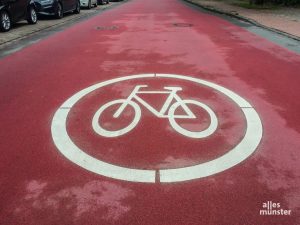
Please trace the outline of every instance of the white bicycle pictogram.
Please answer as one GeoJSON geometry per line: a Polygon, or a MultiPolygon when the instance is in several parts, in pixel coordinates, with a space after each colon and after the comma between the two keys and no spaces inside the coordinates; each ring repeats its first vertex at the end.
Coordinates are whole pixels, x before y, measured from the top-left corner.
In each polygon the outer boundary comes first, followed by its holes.
{"type": "Polygon", "coordinates": [[[141,117],[141,108],[138,102],[159,118],[168,118],[171,126],[179,133],[185,136],[192,138],[202,138],[207,137],[214,133],[217,128],[218,124],[217,116],[215,114],[212,109],[205,104],[195,100],[189,99],[183,99],[176,93],[182,90],[182,87],[168,86],[164,87],[165,90],[159,91],[139,90],[142,88],[147,88],[149,85],[137,85],[126,99],[121,99],[113,100],[101,106],[96,112],[92,120],[92,126],[95,132],[100,135],[106,137],[117,137],[125,134],[134,129],[139,122],[141,117]],[[113,115],[114,118],[118,118],[129,104],[134,110],[134,117],[132,121],[129,125],[124,128],[117,130],[108,130],[104,128],[100,124],[99,119],[102,113],[108,108],[112,106],[120,103],[120,106],[113,115]],[[210,118],[210,122],[209,126],[205,129],[200,131],[191,131],[184,128],[177,123],[175,119],[194,119],[197,117],[195,115],[188,106],[188,104],[193,104],[205,110],[208,114],[210,118]],[[169,94],[161,109],[158,111],[148,103],[137,94],[169,94]],[[178,107],[182,107],[185,114],[183,115],[176,115],[175,112],[178,107]]]}

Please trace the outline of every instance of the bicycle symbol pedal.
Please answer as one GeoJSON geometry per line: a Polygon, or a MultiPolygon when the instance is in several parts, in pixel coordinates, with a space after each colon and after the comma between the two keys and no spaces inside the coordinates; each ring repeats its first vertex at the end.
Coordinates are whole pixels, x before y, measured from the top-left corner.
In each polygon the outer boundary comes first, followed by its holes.
{"type": "Polygon", "coordinates": [[[126,99],[121,99],[113,100],[101,106],[96,112],[93,117],[92,122],[92,126],[95,132],[100,135],[106,137],[117,137],[125,134],[129,132],[134,129],[139,122],[141,117],[141,109],[140,105],[142,105],[150,111],[155,116],[159,118],[168,118],[170,124],[174,130],[183,135],[192,138],[204,138],[209,136],[216,131],[218,125],[218,121],[216,116],[212,109],[205,104],[195,100],[187,99],[183,99],[176,93],[182,90],[182,87],[168,86],[164,87],[164,90],[158,91],[140,90],[143,88],[147,88],[149,85],[137,85],[126,99]],[[132,121],[129,125],[124,128],[117,130],[112,131],[106,129],[99,123],[99,119],[102,113],[110,107],[116,105],[120,105],[119,107],[113,115],[114,118],[119,118],[124,111],[126,107],[131,106],[134,110],[134,117],[132,121]],[[175,119],[194,119],[198,117],[194,114],[188,106],[190,103],[205,110],[208,114],[210,118],[210,125],[206,129],[199,131],[191,131],[184,128],[177,123],[175,119]],[[158,111],[152,106],[140,97],[138,94],[164,94],[168,95],[166,100],[160,110],[158,111]],[[181,115],[174,114],[178,107],[182,108],[185,114],[181,115]]]}

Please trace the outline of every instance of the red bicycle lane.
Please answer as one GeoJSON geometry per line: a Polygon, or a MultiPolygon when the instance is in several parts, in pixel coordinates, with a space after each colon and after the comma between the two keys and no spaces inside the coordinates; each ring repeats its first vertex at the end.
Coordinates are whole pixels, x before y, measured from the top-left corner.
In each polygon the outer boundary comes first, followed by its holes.
{"type": "MultiPolygon", "coordinates": [[[[1,87],[1,151],[1,223],[6,224],[298,224],[299,168],[299,121],[297,115],[299,90],[297,72],[300,66],[300,56],[290,52],[221,19],[192,9],[172,0],[151,2],[134,0],[101,14],[7,57],[0,61],[1,87]],[[183,100],[192,100],[206,104],[216,114],[218,126],[212,135],[202,138],[193,138],[183,135],[172,126],[169,119],[156,116],[146,107],[135,100],[141,111],[141,117],[135,127],[126,134],[110,138],[99,135],[92,126],[93,116],[102,105],[117,99],[126,99],[137,85],[149,85],[140,90],[158,92],[167,87],[181,87],[177,94],[183,100]],[[241,108],[229,96],[210,86],[172,77],[154,77],[158,74],[175,74],[201,79],[228,89],[248,102],[257,111],[263,127],[262,138],[252,154],[237,165],[209,176],[182,182],[162,183],[159,170],[189,167],[216,159],[227,153],[243,139],[248,125],[241,108]],[[51,128],[55,114],[66,100],[80,91],[95,84],[135,74],[154,74],[153,76],[120,81],[97,89],[80,98],[73,107],[67,106],[68,113],[66,129],[73,143],[88,154],[101,161],[131,169],[154,171],[155,183],[128,182],[93,173],[65,157],[53,139],[51,128]],[[261,216],[259,212],[267,201],[280,202],[281,208],[291,210],[292,214],[285,216],[261,216]]],[[[117,130],[129,123],[135,113],[132,107],[127,107],[120,119],[111,117],[117,108],[112,108],[97,121],[107,130],[117,130]]],[[[203,108],[187,104],[197,116],[203,119],[195,125],[195,120],[175,119],[186,130],[207,129],[213,117],[203,108]]],[[[158,110],[166,101],[166,96],[145,94],[138,95],[158,110]]],[[[194,170],[188,176],[193,176],[194,170]]]]}

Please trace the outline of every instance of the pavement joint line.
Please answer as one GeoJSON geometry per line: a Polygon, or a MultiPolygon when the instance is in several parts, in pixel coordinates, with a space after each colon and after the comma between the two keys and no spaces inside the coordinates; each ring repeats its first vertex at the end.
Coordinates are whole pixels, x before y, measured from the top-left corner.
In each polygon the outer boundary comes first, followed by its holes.
{"type": "Polygon", "coordinates": [[[269,27],[262,24],[252,19],[227,11],[215,8],[215,7],[205,5],[200,3],[196,3],[191,0],[181,0],[201,8],[205,10],[220,14],[226,15],[240,20],[246,22],[247,22],[255,26],[268,30],[295,40],[298,41],[300,41],[300,37],[293,35],[284,31],[278,30],[279,29],[269,27]]]}
{"type": "Polygon", "coordinates": [[[160,180],[160,170],[156,169],[155,172],[155,183],[161,183],[160,180]]]}

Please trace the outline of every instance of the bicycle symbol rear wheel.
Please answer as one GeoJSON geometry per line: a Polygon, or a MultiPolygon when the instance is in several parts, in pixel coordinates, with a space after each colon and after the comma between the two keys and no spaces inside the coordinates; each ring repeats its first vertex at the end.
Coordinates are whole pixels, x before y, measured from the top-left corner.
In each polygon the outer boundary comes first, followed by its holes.
{"type": "Polygon", "coordinates": [[[95,132],[100,135],[106,137],[115,137],[123,135],[127,133],[133,129],[138,123],[141,117],[141,111],[140,106],[136,103],[132,101],[128,101],[125,99],[119,99],[107,103],[100,107],[96,113],[95,114],[92,120],[92,126],[95,132]],[[107,108],[117,104],[122,104],[127,101],[128,105],[132,106],[134,110],[134,117],[132,121],[129,125],[124,128],[118,130],[112,131],[105,129],[101,126],[100,127],[99,119],[101,115],[107,108]]]}

